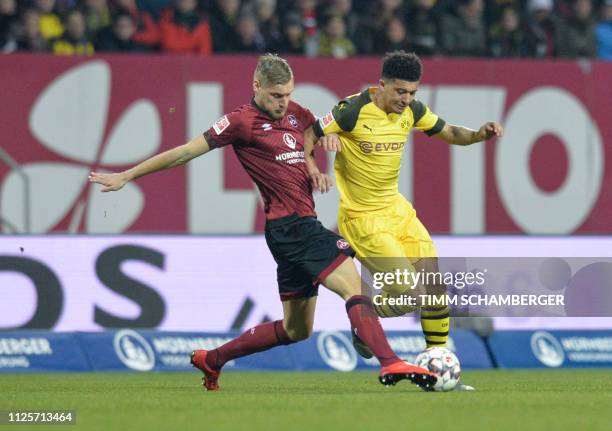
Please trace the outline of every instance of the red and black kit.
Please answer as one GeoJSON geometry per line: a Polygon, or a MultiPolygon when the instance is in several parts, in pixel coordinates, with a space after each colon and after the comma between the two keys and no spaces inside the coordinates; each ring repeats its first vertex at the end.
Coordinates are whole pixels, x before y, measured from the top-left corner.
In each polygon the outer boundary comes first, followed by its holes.
{"type": "Polygon", "coordinates": [[[303,141],[304,131],[316,121],[314,115],[308,110],[291,101],[284,117],[278,120],[273,119],[253,102],[243,105],[218,120],[204,135],[211,149],[232,145],[237,157],[261,193],[266,217],[266,241],[278,265],[277,275],[281,300],[315,296],[320,282],[348,256],[354,256],[354,252],[343,238],[323,227],[316,218],[312,189],[304,159],[304,148],[303,141]]]}

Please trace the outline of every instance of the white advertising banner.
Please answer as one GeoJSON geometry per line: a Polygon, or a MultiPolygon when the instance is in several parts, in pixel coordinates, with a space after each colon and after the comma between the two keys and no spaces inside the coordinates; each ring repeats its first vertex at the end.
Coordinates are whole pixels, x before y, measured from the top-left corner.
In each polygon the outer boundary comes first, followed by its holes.
{"type": "MultiPolygon", "coordinates": [[[[259,323],[263,320],[282,318],[282,310],[276,283],[276,265],[266,246],[263,236],[77,236],[3,236],[0,242],[0,330],[27,328],[52,329],[58,331],[95,331],[113,327],[153,328],[171,331],[218,331],[239,330],[259,323]]],[[[477,257],[550,257],[559,256],[612,257],[612,237],[582,237],[434,237],[440,256],[477,257]]],[[[495,327],[509,329],[576,328],[612,328],[612,319],[608,317],[494,317],[495,327]]],[[[348,329],[348,322],[341,299],[320,287],[315,323],[316,330],[348,329]]],[[[386,329],[417,329],[421,326],[416,318],[410,316],[383,320],[386,329]]]]}

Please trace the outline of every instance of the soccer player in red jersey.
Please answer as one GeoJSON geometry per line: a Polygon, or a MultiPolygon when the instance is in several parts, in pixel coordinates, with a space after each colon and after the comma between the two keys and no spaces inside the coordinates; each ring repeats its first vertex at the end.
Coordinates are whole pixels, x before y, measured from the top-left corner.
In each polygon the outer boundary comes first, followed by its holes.
{"type": "Polygon", "coordinates": [[[384,385],[391,385],[405,378],[425,389],[431,388],[437,379],[430,371],[401,361],[391,349],[375,312],[370,298],[361,294],[361,280],[352,260],[354,253],[349,244],[337,234],[324,228],[316,218],[312,193],[314,187],[321,189],[330,187],[329,177],[319,173],[309,176],[304,159],[304,131],[316,122],[312,112],[289,100],[293,89],[293,73],[288,63],[280,57],[269,54],[260,58],[255,71],[253,85],[254,97],[250,103],[241,106],[223,117],[201,135],[187,143],[157,155],[124,172],[106,174],[92,172],[89,178],[91,182],[103,184],[102,192],[119,190],[128,182],[150,173],[183,164],[216,148],[231,145],[241,163],[262,194],[266,218],[265,237],[269,248],[277,264],[277,280],[284,313],[284,319],[265,323],[249,329],[240,336],[213,350],[197,350],[192,353],[191,363],[204,373],[203,383],[206,390],[217,390],[219,375],[224,364],[231,360],[280,345],[286,345],[308,338],[312,331],[318,286],[321,283],[344,299],[352,331],[369,347],[381,364],[379,379],[384,385]]]}

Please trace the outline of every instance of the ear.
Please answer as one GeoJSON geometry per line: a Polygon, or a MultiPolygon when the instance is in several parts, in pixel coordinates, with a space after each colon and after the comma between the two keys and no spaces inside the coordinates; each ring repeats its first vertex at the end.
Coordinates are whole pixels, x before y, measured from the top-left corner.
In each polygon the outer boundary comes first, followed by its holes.
{"type": "Polygon", "coordinates": [[[257,94],[260,88],[260,83],[256,80],[254,80],[253,83],[253,91],[256,95],[257,94]]]}
{"type": "Polygon", "coordinates": [[[379,82],[379,86],[380,90],[384,90],[385,85],[385,81],[382,79],[380,79],[379,82]]]}

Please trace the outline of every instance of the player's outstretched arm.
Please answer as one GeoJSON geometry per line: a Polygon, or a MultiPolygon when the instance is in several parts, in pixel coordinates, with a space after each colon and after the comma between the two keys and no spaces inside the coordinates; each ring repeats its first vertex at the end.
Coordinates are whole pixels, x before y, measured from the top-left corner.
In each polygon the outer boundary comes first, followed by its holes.
{"type": "Polygon", "coordinates": [[[311,125],[304,133],[304,156],[310,179],[315,190],[319,190],[321,193],[325,193],[329,191],[333,185],[331,178],[327,175],[320,172],[316,163],[314,155],[314,149],[317,138],[311,125]]]}
{"type": "Polygon", "coordinates": [[[314,147],[317,139],[312,127],[310,127],[304,131],[304,155],[305,161],[309,174],[313,174],[320,173],[314,157],[314,147]]]}
{"type": "Polygon", "coordinates": [[[121,189],[128,182],[148,174],[161,170],[166,169],[184,164],[192,159],[208,152],[211,149],[202,134],[189,142],[164,152],[156,155],[125,171],[114,173],[101,173],[91,172],[89,176],[89,181],[103,185],[102,192],[116,191],[121,189]]]}
{"type": "Polygon", "coordinates": [[[450,144],[457,145],[470,145],[474,143],[484,141],[495,137],[499,137],[503,136],[503,128],[498,122],[487,122],[477,131],[461,126],[454,125],[446,123],[443,128],[436,136],[450,144]]]}

